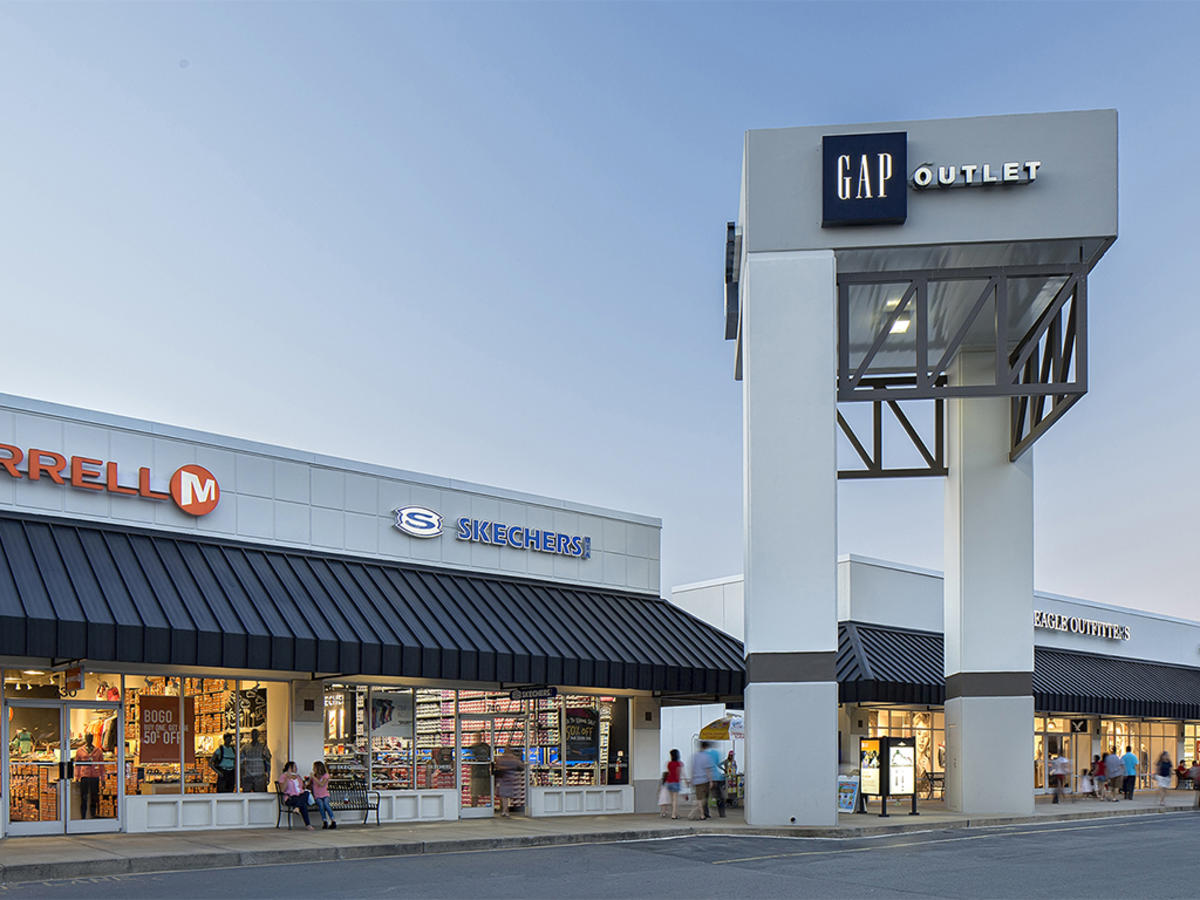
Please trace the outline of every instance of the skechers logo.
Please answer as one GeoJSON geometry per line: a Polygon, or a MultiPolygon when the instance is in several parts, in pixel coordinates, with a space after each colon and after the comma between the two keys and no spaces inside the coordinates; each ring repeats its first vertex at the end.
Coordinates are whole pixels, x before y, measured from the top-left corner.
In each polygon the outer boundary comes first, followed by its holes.
{"type": "Polygon", "coordinates": [[[394,527],[414,537],[423,538],[432,538],[442,534],[442,516],[431,509],[415,506],[410,506],[394,510],[395,518],[394,527]]]}

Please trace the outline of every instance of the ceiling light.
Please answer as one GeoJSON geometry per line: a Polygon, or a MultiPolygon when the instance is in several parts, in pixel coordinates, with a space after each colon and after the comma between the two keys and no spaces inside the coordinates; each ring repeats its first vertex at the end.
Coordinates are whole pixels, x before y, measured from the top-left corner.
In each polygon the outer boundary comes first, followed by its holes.
{"type": "Polygon", "coordinates": [[[910,318],[902,316],[896,319],[892,325],[890,331],[893,334],[902,334],[907,332],[910,324],[910,318]]]}
{"type": "Polygon", "coordinates": [[[23,674],[29,675],[40,676],[45,675],[45,671],[37,670],[30,669],[28,670],[23,670],[23,674]]]}
{"type": "Polygon", "coordinates": [[[900,303],[902,297],[898,296],[886,300],[883,308],[887,311],[894,310],[900,303]]]}

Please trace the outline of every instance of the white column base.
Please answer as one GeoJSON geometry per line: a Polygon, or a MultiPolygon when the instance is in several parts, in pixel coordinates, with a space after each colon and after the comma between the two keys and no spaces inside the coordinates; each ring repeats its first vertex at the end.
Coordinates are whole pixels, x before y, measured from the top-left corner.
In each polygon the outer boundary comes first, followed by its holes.
{"type": "Polygon", "coordinates": [[[947,747],[945,778],[947,809],[966,814],[998,814],[1031,815],[1034,811],[1033,780],[1033,724],[1034,706],[1032,697],[956,697],[945,702],[946,743],[947,747]]]}
{"type": "Polygon", "coordinates": [[[745,786],[745,821],[754,826],[836,826],[837,728],[838,687],[836,682],[772,683],[751,683],[745,689],[745,786]]]}

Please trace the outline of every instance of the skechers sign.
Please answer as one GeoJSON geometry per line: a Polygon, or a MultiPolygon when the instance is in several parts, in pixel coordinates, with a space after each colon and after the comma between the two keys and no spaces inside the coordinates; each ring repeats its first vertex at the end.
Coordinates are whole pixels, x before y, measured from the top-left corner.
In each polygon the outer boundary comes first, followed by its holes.
{"type": "Polygon", "coordinates": [[[519,550],[536,551],[589,560],[591,553],[591,538],[586,536],[572,536],[547,530],[531,529],[518,526],[463,517],[457,520],[457,540],[468,542],[510,547],[519,550]]]}
{"type": "Polygon", "coordinates": [[[442,517],[436,512],[427,508],[412,506],[394,510],[395,519],[394,527],[414,537],[421,538],[432,538],[442,534],[442,517]]]}
{"type": "Polygon", "coordinates": [[[903,224],[907,217],[907,132],[824,136],[822,141],[823,175],[823,227],[847,225],[886,224],[903,224]]]}

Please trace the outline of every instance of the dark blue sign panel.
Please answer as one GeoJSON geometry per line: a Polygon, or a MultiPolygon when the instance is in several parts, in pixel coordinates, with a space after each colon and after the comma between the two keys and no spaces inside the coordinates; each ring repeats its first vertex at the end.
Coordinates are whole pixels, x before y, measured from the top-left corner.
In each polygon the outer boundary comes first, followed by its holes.
{"type": "Polygon", "coordinates": [[[903,224],[907,216],[907,132],[875,134],[823,136],[823,227],[849,225],[882,224],[903,224]]]}

